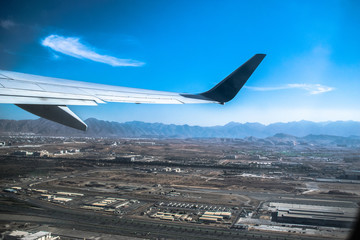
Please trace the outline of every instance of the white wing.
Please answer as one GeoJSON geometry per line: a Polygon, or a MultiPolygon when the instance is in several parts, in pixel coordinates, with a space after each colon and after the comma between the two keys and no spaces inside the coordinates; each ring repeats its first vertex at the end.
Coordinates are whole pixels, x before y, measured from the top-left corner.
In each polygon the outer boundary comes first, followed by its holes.
{"type": "Polygon", "coordinates": [[[110,102],[144,103],[159,104],[177,104],[200,103],[218,103],[222,104],[232,99],[241,88],[266,55],[262,54],[256,54],[249,60],[217,85],[209,91],[198,94],[183,94],[170,92],[149,90],[99,84],[46,77],[28,74],[0,70],[0,103],[12,103],[30,112],[53,121],[81,130],[86,130],[87,125],[65,106],[70,105],[95,105],[110,102]]]}
{"type": "Polygon", "coordinates": [[[91,83],[39,76],[21,73],[0,70],[0,103],[27,104],[63,105],[96,105],[100,103],[111,102],[143,103],[166,104],[201,103],[210,101],[196,99],[185,97],[178,93],[140,89],[91,83]]]}

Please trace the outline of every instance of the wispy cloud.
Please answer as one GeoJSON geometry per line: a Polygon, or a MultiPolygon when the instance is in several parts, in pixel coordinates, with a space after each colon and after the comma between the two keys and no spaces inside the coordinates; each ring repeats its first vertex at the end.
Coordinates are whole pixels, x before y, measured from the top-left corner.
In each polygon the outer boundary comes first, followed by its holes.
{"type": "Polygon", "coordinates": [[[318,84],[287,84],[287,85],[275,87],[251,87],[249,86],[245,88],[247,88],[256,91],[271,91],[278,90],[297,89],[302,89],[313,95],[320,94],[327,92],[333,91],[335,88],[318,84]]]}
{"type": "Polygon", "coordinates": [[[131,66],[135,67],[144,65],[145,63],[130,59],[122,59],[115,57],[106,55],[102,55],[98,53],[91,47],[85,45],[85,44],[81,43],[79,38],[73,37],[65,37],[57,35],[50,35],[43,40],[42,39],[41,45],[48,47],[57,52],[77,58],[82,59],[88,59],[97,62],[105,63],[106,64],[117,67],[118,66],[131,66]]]}
{"type": "Polygon", "coordinates": [[[0,26],[5,29],[9,29],[16,26],[17,25],[14,21],[10,20],[1,20],[0,22],[0,26]]]}

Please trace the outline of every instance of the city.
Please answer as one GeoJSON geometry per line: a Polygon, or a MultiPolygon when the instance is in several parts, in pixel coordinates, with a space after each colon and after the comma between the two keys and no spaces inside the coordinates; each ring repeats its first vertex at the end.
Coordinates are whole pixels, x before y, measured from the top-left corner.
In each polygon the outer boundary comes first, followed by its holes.
{"type": "Polygon", "coordinates": [[[323,238],[344,239],[350,232],[356,221],[360,193],[359,153],[359,142],[352,145],[331,144],[322,139],[312,143],[289,141],[289,135],[279,134],[271,138],[261,139],[248,138],[242,139],[136,139],[47,137],[30,135],[3,136],[0,151],[2,161],[1,176],[1,212],[2,232],[10,233],[14,231],[47,232],[62,239],[89,238],[99,236],[113,238],[123,236],[143,238],[159,238],[182,239],[190,238],[227,239],[238,237],[255,239],[265,237],[271,239],[319,239],[323,238]]]}

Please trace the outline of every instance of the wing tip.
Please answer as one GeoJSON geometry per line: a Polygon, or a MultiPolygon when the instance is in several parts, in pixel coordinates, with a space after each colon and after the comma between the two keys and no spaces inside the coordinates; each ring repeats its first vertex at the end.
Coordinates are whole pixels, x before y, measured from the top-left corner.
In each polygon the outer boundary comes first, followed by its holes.
{"type": "MultiPolygon", "coordinates": [[[[234,98],[238,93],[257,68],[267,54],[259,53],[253,56],[243,64],[225,78],[215,86],[211,89],[205,92],[198,94],[198,98],[202,98],[208,100],[212,100],[217,102],[221,104],[228,102],[234,98]]],[[[195,95],[189,95],[193,97],[195,95]]]]}

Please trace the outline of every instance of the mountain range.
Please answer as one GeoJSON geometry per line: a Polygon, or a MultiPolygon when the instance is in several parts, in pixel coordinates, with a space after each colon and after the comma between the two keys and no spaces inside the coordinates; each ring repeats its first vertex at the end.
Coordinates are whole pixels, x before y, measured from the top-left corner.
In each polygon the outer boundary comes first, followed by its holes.
{"type": "Polygon", "coordinates": [[[285,123],[276,123],[265,125],[258,123],[241,123],[231,122],[223,126],[204,127],[198,126],[180,125],[157,123],[148,123],[136,121],[122,123],[99,120],[94,118],[90,118],[85,121],[88,126],[88,130],[84,132],[77,130],[40,118],[36,120],[8,120],[0,119],[0,134],[4,134],[25,133],[48,136],[63,136],[120,137],[151,138],[243,138],[251,136],[259,138],[266,138],[280,133],[290,135],[297,137],[304,137],[310,135],[328,135],[346,137],[352,136],[353,137],[360,136],[360,122],[350,121],[322,122],[301,121],[285,123]]]}

